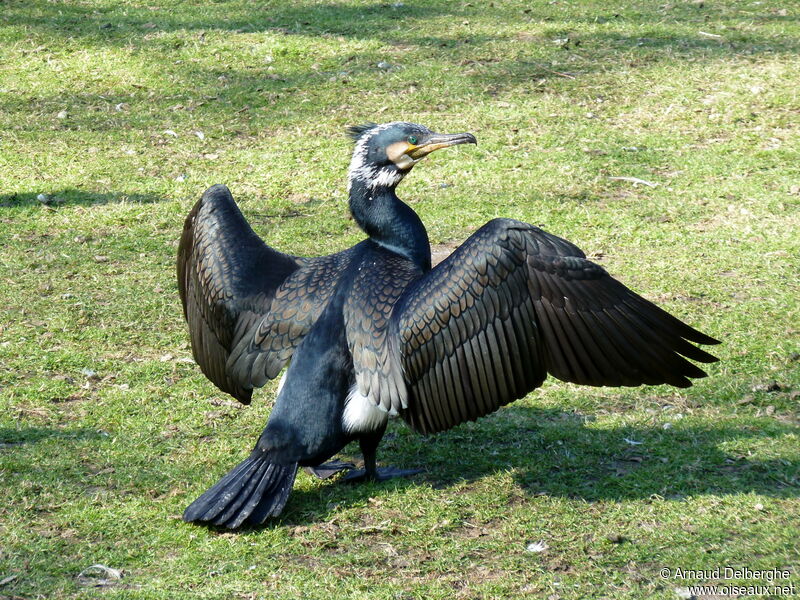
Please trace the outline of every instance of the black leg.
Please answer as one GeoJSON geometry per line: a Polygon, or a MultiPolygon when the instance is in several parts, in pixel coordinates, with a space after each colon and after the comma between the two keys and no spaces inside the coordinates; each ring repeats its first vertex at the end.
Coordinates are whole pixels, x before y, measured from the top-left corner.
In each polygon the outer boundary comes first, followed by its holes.
{"type": "Polygon", "coordinates": [[[377,440],[375,436],[364,437],[359,440],[359,444],[362,451],[364,462],[365,479],[369,481],[379,481],[376,457],[378,445],[383,435],[383,430],[377,440]]]}
{"type": "Polygon", "coordinates": [[[381,430],[378,434],[374,434],[370,436],[365,436],[359,439],[359,443],[361,448],[364,460],[364,469],[354,469],[347,473],[341,480],[351,482],[374,481],[384,481],[396,477],[402,477],[414,475],[424,471],[421,469],[401,469],[390,467],[377,468],[376,457],[378,445],[385,430],[381,430]]]}

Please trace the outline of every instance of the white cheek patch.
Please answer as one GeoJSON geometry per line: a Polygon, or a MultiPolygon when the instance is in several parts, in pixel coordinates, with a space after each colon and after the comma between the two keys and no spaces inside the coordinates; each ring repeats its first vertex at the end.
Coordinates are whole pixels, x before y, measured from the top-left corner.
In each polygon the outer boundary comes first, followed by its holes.
{"type": "Polygon", "coordinates": [[[408,143],[404,142],[396,142],[389,145],[386,149],[386,154],[389,159],[396,164],[404,157],[406,152],[410,147],[408,143]]]}
{"type": "Polygon", "coordinates": [[[344,430],[349,433],[368,432],[379,430],[385,426],[389,417],[389,413],[376,404],[368,397],[361,394],[358,389],[357,385],[353,385],[350,390],[346,399],[342,420],[344,430]]]}
{"type": "Polygon", "coordinates": [[[408,170],[412,168],[416,162],[412,157],[407,154],[407,153],[412,146],[405,142],[396,142],[388,146],[386,153],[388,158],[401,170],[408,170]]]}
{"type": "Polygon", "coordinates": [[[412,168],[416,162],[416,161],[406,154],[403,154],[393,161],[399,169],[403,170],[407,170],[412,168]]]}

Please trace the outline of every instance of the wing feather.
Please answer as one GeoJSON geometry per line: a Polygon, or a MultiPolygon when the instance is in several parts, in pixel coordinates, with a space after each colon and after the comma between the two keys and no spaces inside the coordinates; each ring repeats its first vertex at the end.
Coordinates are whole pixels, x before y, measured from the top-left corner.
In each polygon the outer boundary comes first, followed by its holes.
{"type": "Polygon", "coordinates": [[[208,378],[218,387],[246,404],[250,402],[252,390],[277,375],[322,309],[347,259],[346,253],[313,260],[286,255],[268,247],[252,229],[240,211],[227,187],[217,184],[206,191],[187,216],[179,246],[177,265],[178,284],[184,315],[188,324],[194,358],[208,378]]]}
{"type": "Polygon", "coordinates": [[[478,398],[480,402],[480,412],[487,415],[491,410],[493,404],[492,393],[489,383],[485,361],[488,358],[482,350],[483,346],[482,342],[483,332],[481,331],[474,337],[470,339],[468,345],[471,351],[473,358],[473,365],[478,368],[476,369],[479,388],[476,388],[478,398]]]}
{"type": "Polygon", "coordinates": [[[586,259],[584,253],[571,243],[525,223],[498,218],[486,224],[433,270],[408,283],[391,316],[398,360],[409,391],[406,408],[392,402],[412,427],[423,432],[440,431],[489,413],[537,388],[549,373],[562,380],[589,385],[632,385],[667,383],[683,387],[706,374],[689,360],[712,362],[717,359],[689,342],[708,344],[719,342],[677,319],[610,277],[602,267],[586,259]]]}

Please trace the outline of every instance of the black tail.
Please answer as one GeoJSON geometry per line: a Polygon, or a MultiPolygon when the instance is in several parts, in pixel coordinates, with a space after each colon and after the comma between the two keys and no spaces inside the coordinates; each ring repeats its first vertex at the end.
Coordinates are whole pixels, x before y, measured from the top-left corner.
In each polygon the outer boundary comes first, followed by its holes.
{"type": "Polygon", "coordinates": [[[292,489],[297,469],[297,464],[281,465],[270,462],[265,452],[255,449],[251,455],[228,473],[218,482],[193,502],[183,513],[183,520],[189,522],[204,522],[233,529],[237,528],[246,522],[255,525],[263,523],[267,517],[279,515],[286,503],[292,489]]]}

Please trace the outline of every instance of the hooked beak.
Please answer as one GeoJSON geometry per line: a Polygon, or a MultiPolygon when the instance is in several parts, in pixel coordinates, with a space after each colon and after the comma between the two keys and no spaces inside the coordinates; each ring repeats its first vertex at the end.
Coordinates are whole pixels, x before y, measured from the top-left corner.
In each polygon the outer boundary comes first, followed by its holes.
{"type": "Polygon", "coordinates": [[[417,145],[410,146],[405,153],[408,156],[415,162],[435,151],[444,148],[456,145],[469,143],[478,144],[474,135],[470,133],[446,134],[438,134],[434,133],[423,140],[417,145]]]}

